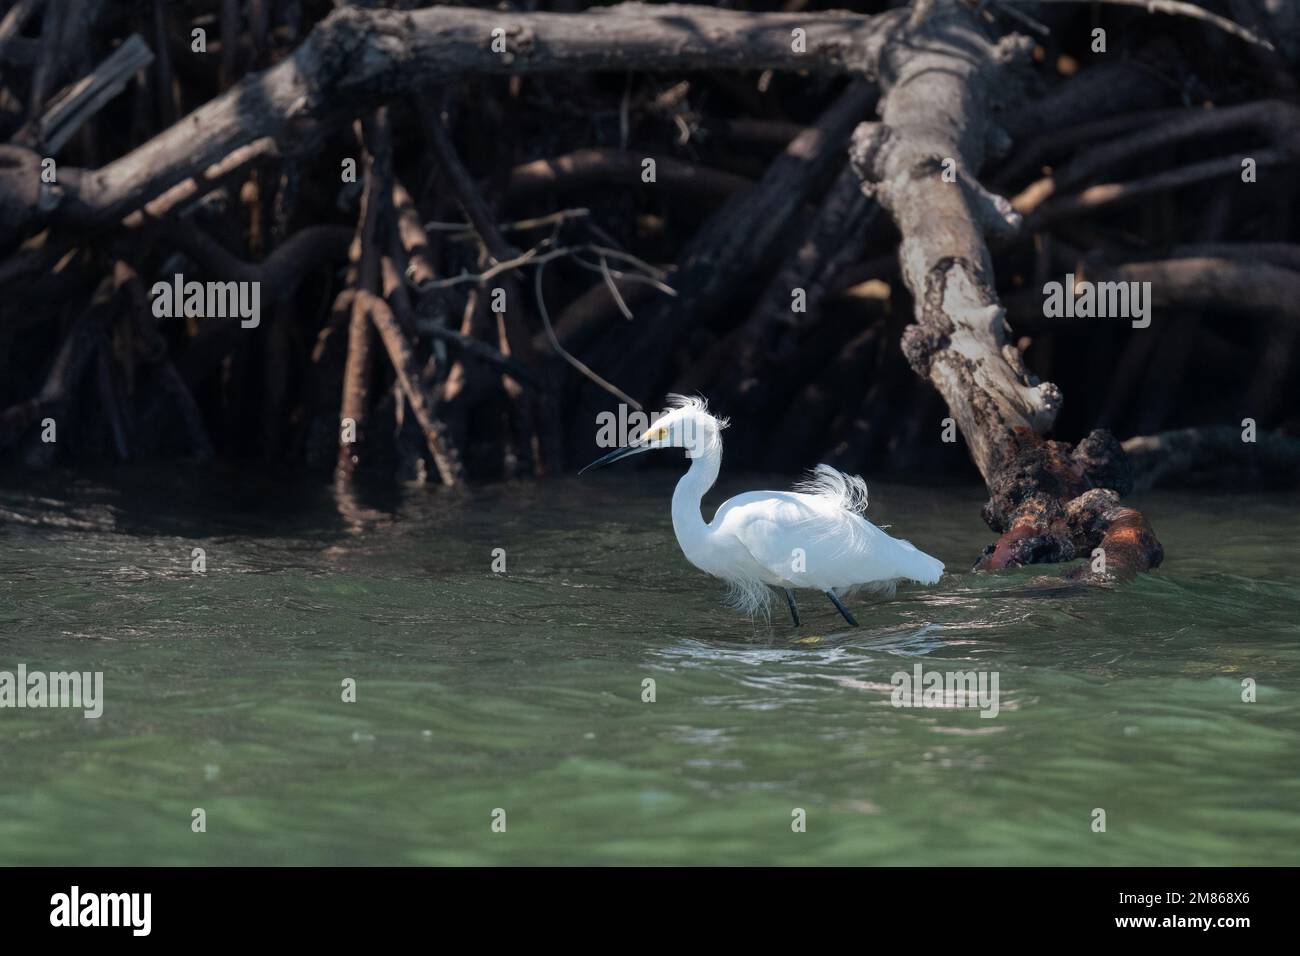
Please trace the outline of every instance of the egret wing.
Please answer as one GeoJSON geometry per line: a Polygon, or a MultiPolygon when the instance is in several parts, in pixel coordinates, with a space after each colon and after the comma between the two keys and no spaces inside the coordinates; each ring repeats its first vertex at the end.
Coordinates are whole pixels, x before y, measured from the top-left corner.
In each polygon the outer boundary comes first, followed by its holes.
{"type": "Polygon", "coordinates": [[[827,515],[816,500],[804,495],[788,492],[755,492],[729,500],[720,510],[714,523],[718,531],[739,543],[765,573],[764,578],[768,584],[792,587],[825,587],[817,570],[826,571],[825,562],[834,556],[840,562],[853,554],[835,556],[835,552],[850,543],[845,535],[837,534],[839,528],[833,517],[827,515]]]}
{"type": "Polygon", "coordinates": [[[794,492],[768,492],[740,496],[723,506],[715,520],[720,530],[734,537],[766,572],[784,586],[821,589],[882,585],[903,578],[934,584],[942,573],[943,565],[905,541],[891,537],[861,516],[820,496],[794,492]]]}

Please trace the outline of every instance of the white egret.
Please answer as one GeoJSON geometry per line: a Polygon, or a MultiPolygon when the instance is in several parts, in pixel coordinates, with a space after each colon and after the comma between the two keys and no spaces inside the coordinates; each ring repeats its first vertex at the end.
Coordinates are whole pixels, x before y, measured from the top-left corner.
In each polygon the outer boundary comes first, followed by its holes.
{"type": "Polygon", "coordinates": [[[719,507],[711,523],[703,521],[701,500],[718,478],[722,453],[722,431],[728,423],[711,415],[704,399],[670,396],[671,411],[651,424],[639,438],[589,464],[582,472],[654,449],[683,448],[692,465],[676,486],[672,501],[673,528],[685,558],[696,567],[729,583],[730,604],[750,614],[768,611],[771,588],[784,591],[795,627],[800,623],[793,590],[812,587],[825,593],[852,627],[858,624],[837,593],[867,589],[890,593],[900,579],[930,584],[938,582],[945,566],[908,542],[891,537],[863,517],[867,498],[866,483],[859,477],[846,475],[822,463],[810,478],[791,491],[754,491],[731,498],[719,507]]]}

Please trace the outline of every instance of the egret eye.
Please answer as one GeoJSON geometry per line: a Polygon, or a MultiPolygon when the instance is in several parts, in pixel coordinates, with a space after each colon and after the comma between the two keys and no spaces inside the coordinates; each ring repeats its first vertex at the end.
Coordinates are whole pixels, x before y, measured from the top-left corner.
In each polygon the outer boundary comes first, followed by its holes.
{"type": "Polygon", "coordinates": [[[647,441],[652,441],[665,440],[668,434],[667,429],[663,427],[659,427],[653,431],[646,434],[645,439],[647,441]]]}

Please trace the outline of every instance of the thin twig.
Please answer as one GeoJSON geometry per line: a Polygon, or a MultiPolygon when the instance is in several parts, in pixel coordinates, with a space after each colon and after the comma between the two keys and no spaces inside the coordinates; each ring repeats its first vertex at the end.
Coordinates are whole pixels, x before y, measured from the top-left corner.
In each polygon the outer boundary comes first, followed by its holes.
{"type": "Polygon", "coordinates": [[[607,257],[602,255],[599,259],[602,275],[615,303],[628,321],[633,320],[633,315],[619,292],[609,269],[607,257]]]}
{"type": "Polygon", "coordinates": [[[1255,33],[1231,20],[1208,11],[1194,4],[1180,0],[998,0],[1002,4],[1101,2],[1114,5],[1140,8],[1152,13],[1186,17],[1210,24],[1229,34],[1271,51],[1275,48],[1272,44],[1255,33]]]}
{"type": "Polygon", "coordinates": [[[517,256],[495,263],[483,272],[473,273],[464,270],[458,275],[413,286],[417,292],[423,293],[469,283],[482,284],[505,272],[528,265],[542,265],[558,258],[573,257],[575,262],[600,271],[600,267],[576,260],[576,252],[589,252],[625,261],[652,274],[645,279],[654,282],[669,294],[677,294],[670,287],[662,285],[661,278],[668,274],[631,254],[602,246],[590,244],[554,248],[544,252],[540,251],[553,241],[548,239],[517,256]]]}
{"type": "Polygon", "coordinates": [[[542,280],[545,264],[541,263],[535,273],[535,291],[538,308],[548,339],[553,349],[573,367],[595,384],[638,411],[643,411],[641,404],[593,371],[586,365],[562,347],[554,331],[544,300],[542,290],[542,280]]]}
{"type": "Polygon", "coordinates": [[[997,11],[1004,14],[1044,37],[1051,37],[1051,31],[1049,27],[1030,16],[1017,10],[1002,0],[990,0],[989,5],[997,11]]]}
{"type": "MultiPolygon", "coordinates": [[[[590,210],[586,208],[575,208],[562,210],[543,216],[511,222],[500,223],[498,227],[502,232],[530,230],[574,219],[583,218],[590,215],[590,210]]],[[[432,221],[424,223],[424,228],[429,231],[443,231],[461,234],[465,237],[478,237],[473,226],[467,222],[451,222],[432,221]]],[[[462,235],[457,235],[452,238],[462,239],[462,235]]]]}
{"type": "MultiPolygon", "coordinates": [[[[630,273],[615,269],[609,269],[610,274],[616,279],[632,282],[636,282],[649,285],[669,296],[677,297],[678,293],[673,287],[651,276],[647,276],[637,273],[630,273]]],[[[602,272],[600,264],[589,262],[575,254],[570,257],[570,261],[575,265],[598,274],[602,272]]]]}

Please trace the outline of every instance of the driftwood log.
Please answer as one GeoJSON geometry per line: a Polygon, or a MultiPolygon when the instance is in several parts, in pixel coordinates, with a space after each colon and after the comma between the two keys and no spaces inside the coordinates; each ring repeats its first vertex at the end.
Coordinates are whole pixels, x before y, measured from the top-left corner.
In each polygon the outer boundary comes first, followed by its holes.
{"type": "Polygon", "coordinates": [[[999,301],[986,237],[1015,235],[1022,221],[1009,202],[985,189],[977,176],[1001,134],[993,118],[1008,65],[1030,51],[1022,37],[990,43],[973,16],[957,7],[932,15],[903,41],[887,46],[881,65],[881,122],[860,126],[854,136],[853,161],[872,193],[895,220],[902,237],[899,252],[902,276],[915,302],[916,322],[904,332],[903,349],[914,371],[930,380],[943,396],[991,493],[982,516],[999,537],[976,566],[988,568],[1070,560],[1102,547],[1113,569],[1144,570],[1159,564],[1164,552],[1140,513],[1118,505],[1118,496],[1131,490],[1122,448],[1107,432],[1094,431],[1077,449],[1042,439],[1054,422],[1063,397],[1055,384],[1040,382],[1026,370],[1019,351],[1009,341],[1005,310],[999,301]],[[943,180],[945,164],[954,172],[954,182],[943,180]]]}

